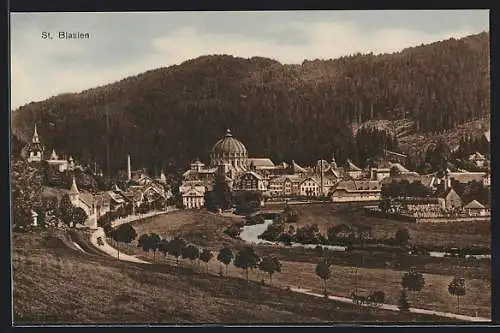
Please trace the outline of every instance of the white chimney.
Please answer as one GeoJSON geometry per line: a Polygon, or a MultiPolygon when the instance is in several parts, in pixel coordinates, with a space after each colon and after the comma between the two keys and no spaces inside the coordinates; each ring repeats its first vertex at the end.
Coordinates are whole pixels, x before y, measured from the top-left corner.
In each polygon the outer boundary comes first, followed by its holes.
{"type": "Polygon", "coordinates": [[[130,155],[128,155],[127,160],[127,174],[128,180],[131,180],[131,160],[130,155]]]}

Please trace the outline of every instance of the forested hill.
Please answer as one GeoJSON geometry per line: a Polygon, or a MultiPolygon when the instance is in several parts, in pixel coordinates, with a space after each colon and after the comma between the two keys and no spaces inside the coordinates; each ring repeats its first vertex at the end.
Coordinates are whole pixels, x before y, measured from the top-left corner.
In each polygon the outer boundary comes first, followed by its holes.
{"type": "Polygon", "coordinates": [[[412,125],[411,132],[428,134],[452,129],[465,122],[487,116],[490,112],[489,47],[489,34],[485,32],[458,40],[452,39],[406,49],[398,53],[381,55],[359,54],[326,61],[321,60],[305,61],[299,65],[283,65],[276,61],[258,57],[246,59],[223,55],[202,56],[171,67],[157,69],[102,87],[92,89],[76,94],[64,94],[39,102],[26,105],[13,112],[13,132],[24,140],[30,139],[35,121],[44,144],[69,152],[79,159],[105,164],[106,129],[105,112],[107,107],[110,117],[111,162],[114,170],[125,167],[127,153],[132,154],[134,167],[183,167],[195,157],[206,159],[210,148],[228,127],[247,146],[250,156],[269,156],[276,162],[293,159],[302,163],[308,163],[318,158],[328,158],[334,151],[339,161],[353,155],[353,125],[372,120],[408,120],[412,125]]]}

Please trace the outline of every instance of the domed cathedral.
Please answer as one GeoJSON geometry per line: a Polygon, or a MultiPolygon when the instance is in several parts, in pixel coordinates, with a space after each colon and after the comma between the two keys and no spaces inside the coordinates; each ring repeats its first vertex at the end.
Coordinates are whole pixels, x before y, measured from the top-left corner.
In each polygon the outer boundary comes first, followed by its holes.
{"type": "Polygon", "coordinates": [[[234,173],[239,173],[247,170],[248,153],[246,148],[242,142],[234,138],[229,128],[227,130],[225,136],[215,143],[210,153],[210,167],[219,167],[223,166],[229,170],[225,171],[234,171],[234,173]]]}

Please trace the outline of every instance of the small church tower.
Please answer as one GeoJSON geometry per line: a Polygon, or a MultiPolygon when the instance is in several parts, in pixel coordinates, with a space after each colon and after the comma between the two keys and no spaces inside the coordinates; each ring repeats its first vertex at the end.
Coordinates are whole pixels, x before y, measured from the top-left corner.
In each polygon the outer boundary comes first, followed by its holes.
{"type": "Polygon", "coordinates": [[[167,181],[167,179],[165,175],[163,170],[161,170],[160,177],[161,178],[159,178],[162,183],[166,183],[167,181]]]}
{"type": "Polygon", "coordinates": [[[26,148],[26,152],[28,155],[28,159],[27,157],[28,162],[41,162],[43,159],[44,148],[39,139],[39,137],[36,124],[35,123],[33,138],[32,136],[32,141],[26,148]]]}
{"type": "Polygon", "coordinates": [[[77,202],[79,199],[79,191],[77,187],[76,181],[74,176],[73,175],[71,190],[70,188],[69,196],[72,203],[77,202]]]}
{"type": "Polygon", "coordinates": [[[332,153],[332,159],[330,164],[332,169],[337,169],[337,166],[335,158],[335,155],[336,154],[332,153]]]}

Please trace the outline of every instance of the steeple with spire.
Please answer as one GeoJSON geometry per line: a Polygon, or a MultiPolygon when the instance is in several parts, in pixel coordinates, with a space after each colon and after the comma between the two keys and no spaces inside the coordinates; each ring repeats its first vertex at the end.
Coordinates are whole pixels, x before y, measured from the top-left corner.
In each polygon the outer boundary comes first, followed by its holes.
{"type": "Polygon", "coordinates": [[[34,132],[32,140],[32,143],[40,143],[39,138],[37,131],[37,126],[35,123],[34,128],[34,132]]]}
{"type": "Polygon", "coordinates": [[[333,153],[332,152],[332,157],[330,165],[331,165],[331,168],[336,169],[337,167],[337,166],[335,158],[335,154],[333,153]]]}
{"type": "Polygon", "coordinates": [[[32,138],[32,142],[28,144],[25,148],[25,154],[26,152],[28,162],[40,162],[43,160],[44,146],[41,144],[40,139],[38,133],[36,124],[35,123],[33,136],[32,138]]]}
{"type": "Polygon", "coordinates": [[[163,170],[163,168],[160,173],[160,181],[166,183],[167,180],[163,170]]]}
{"type": "Polygon", "coordinates": [[[51,160],[58,160],[58,156],[55,151],[55,149],[53,149],[50,157],[51,160]]]}

